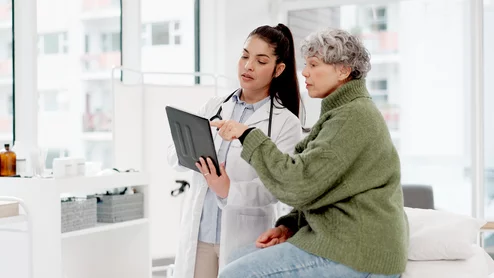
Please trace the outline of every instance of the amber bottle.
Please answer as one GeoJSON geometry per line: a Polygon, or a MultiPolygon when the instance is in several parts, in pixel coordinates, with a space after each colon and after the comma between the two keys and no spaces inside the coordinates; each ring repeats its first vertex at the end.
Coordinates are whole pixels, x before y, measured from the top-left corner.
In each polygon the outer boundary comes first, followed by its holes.
{"type": "Polygon", "coordinates": [[[9,144],[5,144],[5,149],[0,152],[0,176],[15,176],[16,174],[16,153],[10,150],[10,146],[9,144]]]}

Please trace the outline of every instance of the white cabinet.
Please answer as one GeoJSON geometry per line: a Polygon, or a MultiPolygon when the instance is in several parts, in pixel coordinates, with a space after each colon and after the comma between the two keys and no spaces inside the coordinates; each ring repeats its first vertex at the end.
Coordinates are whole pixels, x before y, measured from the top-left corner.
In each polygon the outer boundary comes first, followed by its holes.
{"type": "MultiPolygon", "coordinates": [[[[58,179],[36,179],[0,178],[0,196],[11,196],[23,199],[30,210],[29,214],[32,220],[32,238],[33,270],[34,278],[106,278],[110,277],[129,278],[151,278],[151,272],[149,206],[149,175],[142,173],[121,173],[116,175],[92,177],[81,177],[58,179]],[[92,194],[109,189],[132,186],[139,192],[144,193],[144,218],[115,224],[99,224],[95,227],[61,234],[61,213],[60,196],[65,193],[78,194],[92,194]]],[[[7,225],[24,220],[23,216],[13,218],[0,219],[0,225],[7,225]]],[[[9,251],[0,249],[0,252],[9,251]]],[[[11,277],[15,277],[13,272],[11,277]]]]}

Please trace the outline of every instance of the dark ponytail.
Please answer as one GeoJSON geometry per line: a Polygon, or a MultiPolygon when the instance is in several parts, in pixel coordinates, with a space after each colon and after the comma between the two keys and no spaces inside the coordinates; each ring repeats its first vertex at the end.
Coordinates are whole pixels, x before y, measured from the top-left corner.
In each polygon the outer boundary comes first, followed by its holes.
{"type": "Polygon", "coordinates": [[[270,96],[275,98],[286,108],[298,117],[299,117],[300,103],[300,94],[296,68],[294,42],[292,34],[289,28],[283,24],[279,23],[276,27],[267,26],[262,26],[257,28],[250,33],[248,37],[256,36],[263,40],[273,47],[276,57],[277,57],[276,64],[283,63],[285,64],[285,69],[278,77],[274,77],[274,71],[273,74],[273,79],[270,88],[270,96]]]}

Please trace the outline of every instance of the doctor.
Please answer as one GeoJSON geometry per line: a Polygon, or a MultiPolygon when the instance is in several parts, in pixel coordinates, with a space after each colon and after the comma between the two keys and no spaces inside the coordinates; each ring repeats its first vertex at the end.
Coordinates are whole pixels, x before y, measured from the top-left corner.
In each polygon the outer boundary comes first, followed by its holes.
{"type": "MultiPolygon", "coordinates": [[[[209,159],[198,161],[197,166],[202,173],[194,172],[190,191],[185,194],[184,207],[181,222],[179,247],[175,262],[175,278],[217,278],[219,269],[223,266],[231,251],[254,242],[263,231],[272,227],[277,216],[275,212],[277,200],[265,187],[252,167],[240,157],[242,146],[238,141],[230,142],[224,141],[213,128],[212,132],[220,165],[220,177],[216,173],[216,169],[209,159]]],[[[293,38],[289,29],[284,24],[279,24],[275,27],[261,26],[252,31],[245,42],[238,64],[238,76],[241,88],[226,97],[218,97],[207,102],[200,110],[199,114],[212,120],[232,119],[257,128],[269,136],[282,152],[292,153],[295,145],[303,137],[299,117],[300,96],[296,71],[293,38]]],[[[174,146],[170,146],[168,158],[169,163],[178,170],[187,170],[179,165],[174,146]]]]}

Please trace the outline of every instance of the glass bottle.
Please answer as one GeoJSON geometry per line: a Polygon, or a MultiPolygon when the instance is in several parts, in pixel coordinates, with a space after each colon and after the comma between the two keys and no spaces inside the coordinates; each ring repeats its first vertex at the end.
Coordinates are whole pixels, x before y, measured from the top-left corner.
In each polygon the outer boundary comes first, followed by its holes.
{"type": "Polygon", "coordinates": [[[9,144],[5,144],[5,149],[0,152],[0,176],[15,176],[16,174],[16,153],[10,150],[10,146],[9,144]]]}

